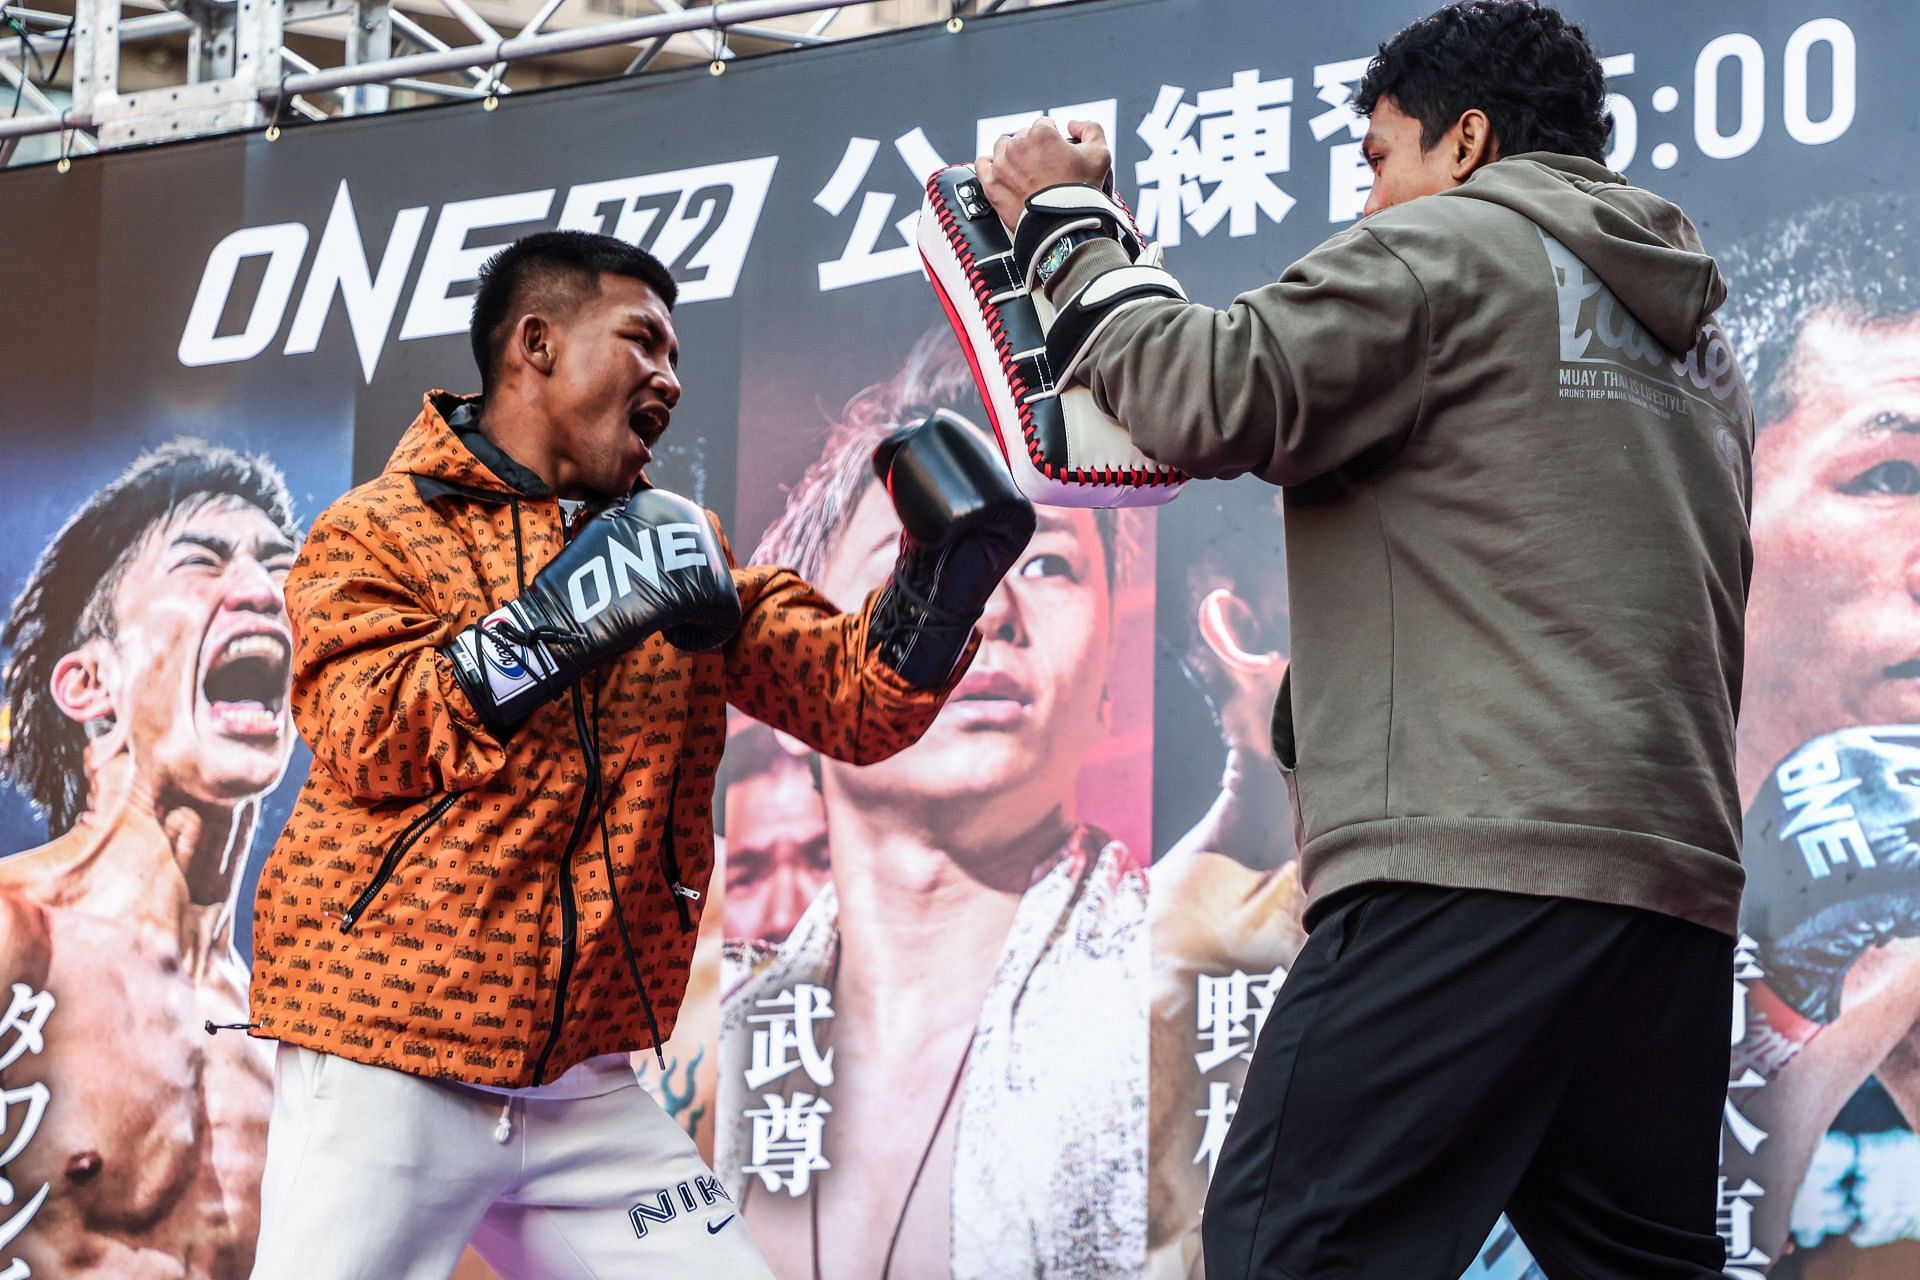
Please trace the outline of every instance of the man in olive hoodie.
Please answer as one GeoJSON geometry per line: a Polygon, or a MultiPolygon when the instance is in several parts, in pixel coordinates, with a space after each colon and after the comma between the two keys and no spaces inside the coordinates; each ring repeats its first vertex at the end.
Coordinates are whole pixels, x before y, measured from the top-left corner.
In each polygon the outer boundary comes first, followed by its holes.
{"type": "MultiPolygon", "coordinates": [[[[1473,0],[1420,19],[1382,46],[1355,95],[1376,180],[1366,217],[1223,311],[1193,304],[1103,227],[1015,240],[1048,245],[1033,277],[1078,337],[1066,365],[1150,457],[1204,478],[1253,474],[1283,487],[1294,653],[1274,714],[1275,755],[1291,775],[1312,935],[1266,1025],[1210,1192],[1203,1226],[1209,1280],[1452,1280],[1504,1208],[1550,1278],[1629,1280],[1718,1276],[1724,1254],[1715,1230],[1717,1143],[1728,1061],[1731,952],[1742,880],[1733,750],[1750,558],[1751,406],[1732,352],[1712,316],[1726,288],[1683,212],[1602,167],[1609,122],[1599,60],[1579,29],[1530,0],[1473,0]]],[[[978,166],[988,198],[1010,223],[1092,208],[1110,159],[1098,127],[1073,123],[1064,137],[1045,123],[1002,141],[978,166]]]]}

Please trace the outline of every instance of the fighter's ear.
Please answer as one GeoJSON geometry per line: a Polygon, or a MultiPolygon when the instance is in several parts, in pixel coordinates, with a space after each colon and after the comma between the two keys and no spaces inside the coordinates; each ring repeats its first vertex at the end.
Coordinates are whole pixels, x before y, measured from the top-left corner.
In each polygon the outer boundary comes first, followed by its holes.
{"type": "Polygon", "coordinates": [[[84,725],[100,721],[113,721],[115,710],[104,670],[113,660],[111,647],[96,637],[62,657],[56,664],[50,682],[50,690],[56,704],[66,716],[84,725]]]}
{"type": "Polygon", "coordinates": [[[557,334],[555,328],[546,317],[536,313],[527,313],[520,317],[509,336],[508,342],[512,356],[542,375],[549,375],[554,371],[557,334]]]}
{"type": "Polygon", "coordinates": [[[1454,182],[1462,182],[1479,168],[1500,158],[1500,148],[1489,119],[1485,112],[1476,107],[1465,111],[1442,143],[1450,149],[1447,158],[1454,182]]]}
{"type": "Polygon", "coordinates": [[[1198,608],[1199,629],[1204,640],[1221,662],[1232,671],[1244,675],[1262,674],[1285,662],[1284,657],[1276,651],[1254,653],[1245,648],[1236,630],[1252,631],[1255,624],[1250,608],[1229,589],[1221,588],[1208,593],[1198,608]]]}

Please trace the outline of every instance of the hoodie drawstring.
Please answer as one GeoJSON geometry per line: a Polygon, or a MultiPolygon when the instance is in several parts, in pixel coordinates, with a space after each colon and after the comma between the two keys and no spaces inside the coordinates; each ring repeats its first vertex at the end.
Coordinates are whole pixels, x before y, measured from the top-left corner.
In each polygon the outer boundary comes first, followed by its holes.
{"type": "Polygon", "coordinates": [[[653,1049],[663,1077],[667,1072],[658,1020],[632,945],[619,895],[606,822],[606,812],[601,775],[602,764],[598,740],[598,710],[597,687],[589,685],[592,706],[591,725],[586,710],[586,701],[576,696],[574,703],[577,736],[587,761],[600,807],[598,826],[603,864],[607,875],[612,915],[651,1036],[653,1049]]]}
{"type": "MultiPolygon", "coordinates": [[[[598,686],[590,680],[575,683],[572,696],[576,736],[589,771],[590,789],[585,804],[599,807],[598,823],[602,856],[608,880],[611,910],[652,1041],[652,1046],[663,1076],[667,1070],[658,1020],[631,942],[619,896],[607,829],[606,798],[599,738],[598,686]],[[588,700],[579,696],[582,682],[587,686],[588,700]]],[[[698,899],[699,893],[680,884],[669,852],[667,861],[669,886],[684,930],[692,928],[686,899],[698,899]]],[[[510,499],[515,538],[516,576],[522,594],[526,590],[519,498],[510,499]]],[[[510,1115],[504,1107],[495,1134],[496,1140],[505,1143],[510,1135],[510,1115]]],[[[677,796],[677,769],[669,802],[667,841],[671,841],[672,808],[677,796]]]]}

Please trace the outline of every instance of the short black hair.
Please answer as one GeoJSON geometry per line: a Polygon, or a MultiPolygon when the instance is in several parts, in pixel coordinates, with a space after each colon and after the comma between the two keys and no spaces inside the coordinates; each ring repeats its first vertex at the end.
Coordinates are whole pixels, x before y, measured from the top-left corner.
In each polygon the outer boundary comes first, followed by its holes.
{"type": "Polygon", "coordinates": [[[1503,156],[1547,151],[1603,162],[1613,119],[1606,109],[1606,84],[1600,61],[1583,31],[1554,9],[1529,0],[1461,0],[1412,23],[1381,45],[1352,96],[1355,110],[1370,116],[1383,98],[1391,98],[1401,112],[1421,122],[1421,150],[1430,150],[1465,111],[1477,108],[1487,115],[1503,156]]]}
{"type": "Polygon", "coordinates": [[[117,625],[111,604],[128,562],[150,532],[177,514],[227,498],[257,506],[293,545],[300,540],[282,472],[268,459],[182,437],[138,456],[123,473],[77,508],[41,553],[0,631],[8,656],[2,676],[9,734],[0,770],[48,819],[50,835],[68,830],[87,802],[83,759],[87,734],[52,700],[53,671],[62,658],[96,636],[113,637],[117,625]]]}
{"type": "Polygon", "coordinates": [[[1763,428],[1791,414],[1798,398],[1794,372],[1799,336],[1810,320],[1822,314],[1859,325],[1920,320],[1920,200],[1905,192],[1882,192],[1861,198],[1821,204],[1784,221],[1725,255],[1722,264],[1729,280],[1729,296],[1722,318],[1748,381],[1757,426],[1763,428]]]}
{"type": "Polygon", "coordinates": [[[484,394],[492,383],[500,345],[510,327],[531,310],[545,307],[565,315],[599,293],[601,274],[626,276],[650,286],[670,312],[677,299],[677,286],[670,272],[652,253],[614,237],[581,231],[551,231],[524,236],[490,258],[480,271],[470,324],[470,339],[484,394]]]}

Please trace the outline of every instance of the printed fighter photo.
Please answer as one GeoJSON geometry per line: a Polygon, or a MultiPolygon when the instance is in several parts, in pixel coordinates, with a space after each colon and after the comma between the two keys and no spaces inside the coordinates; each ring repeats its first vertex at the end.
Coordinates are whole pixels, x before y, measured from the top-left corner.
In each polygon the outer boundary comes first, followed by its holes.
{"type": "Polygon", "coordinates": [[[1920,1162],[1920,881],[1915,852],[1920,816],[1920,648],[1915,645],[1916,558],[1920,526],[1920,202],[1902,192],[1818,205],[1767,230],[1734,259],[1738,289],[1730,320],[1754,389],[1757,418],[1754,592],[1748,615],[1752,654],[1740,727],[1747,883],[1726,1152],[1727,1189],[1739,1209],[1731,1251],[1756,1272],[1885,1257],[1889,1266],[1920,1266],[1920,1223],[1910,1194],[1920,1162]]]}
{"type": "Polygon", "coordinates": [[[53,0],[0,6],[0,535],[0,1280],[1913,1280],[1920,1275],[1920,97],[1920,6],[1853,0],[783,0],[784,10],[503,0],[324,13],[304,0],[138,7],[53,0]]]}
{"type": "MultiPolygon", "coordinates": [[[[827,880],[782,941],[734,946],[722,1006],[719,1172],[741,1194],[743,1215],[782,1280],[838,1275],[945,1276],[1128,1274],[1140,1267],[1145,1237],[1147,891],[1139,859],[1094,816],[1127,797],[1081,787],[1085,762],[1106,741],[1119,708],[1147,691],[1113,669],[1117,602],[1130,584],[1131,532],[1118,513],[1039,508],[1035,536],[984,607],[980,653],[923,739],[886,762],[858,769],[821,759],[816,767],[827,880]]],[[[926,330],[891,373],[883,371],[842,410],[750,559],[794,567],[837,603],[858,601],[883,579],[902,526],[863,458],[903,422],[945,405],[979,421],[964,353],[929,307],[926,330]]],[[[751,812],[746,794],[729,799],[729,830],[775,816],[751,812]]]]}
{"type": "Polygon", "coordinates": [[[209,1036],[208,1028],[248,1022],[245,961],[236,944],[238,897],[265,796],[281,779],[296,741],[287,703],[291,641],[282,588],[301,536],[284,479],[269,460],[184,438],[143,454],[72,514],[41,552],[5,619],[6,780],[45,817],[50,842],[0,859],[0,971],[10,976],[13,1046],[0,1060],[10,1133],[5,1177],[16,1190],[17,1256],[37,1274],[87,1280],[239,1280],[252,1270],[272,1087],[271,1052],[238,1031],[209,1036]]]}
{"type": "MultiPolygon", "coordinates": [[[[728,892],[752,904],[735,918],[722,1010],[719,1172],[741,1191],[743,1215],[782,1278],[869,1272],[894,1276],[1131,1276],[1183,1262],[1205,1184],[1193,1098],[1206,1096],[1190,1046],[1197,976],[1202,970],[1271,972],[1298,948],[1298,884],[1289,873],[1246,867],[1212,847],[1236,839],[1251,859],[1254,836],[1228,815],[1272,801],[1254,775],[1242,796],[1209,793],[1194,812],[1210,816],[1153,867],[1105,823],[1139,825],[1135,758],[1151,739],[1149,664],[1151,517],[1138,512],[1040,507],[1036,535],[984,610],[980,655],[922,741],[871,768],[812,760],[817,786],[780,745],[727,801],[728,851],[774,844],[759,832],[787,824],[789,846],[821,847],[828,880],[782,937],[748,932],[766,921],[756,877],[728,872],[728,892]]],[[[965,353],[932,315],[900,363],[846,403],[751,558],[795,567],[835,600],[859,600],[881,573],[901,529],[860,457],[899,423],[940,404],[981,416],[965,353]]],[[[1271,663],[1257,663],[1250,683],[1280,678],[1271,663]]],[[[760,879],[791,875],[761,861],[760,879]]]]}

